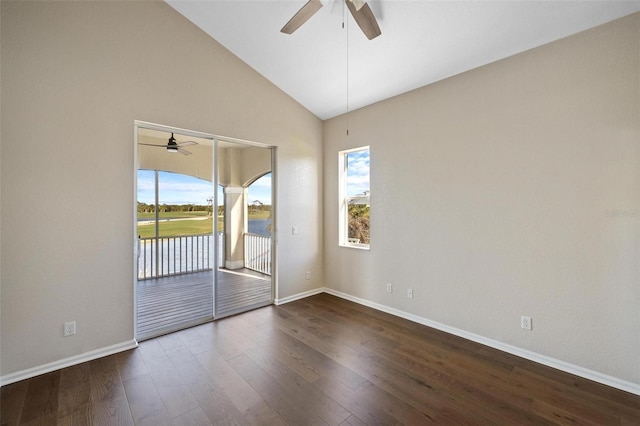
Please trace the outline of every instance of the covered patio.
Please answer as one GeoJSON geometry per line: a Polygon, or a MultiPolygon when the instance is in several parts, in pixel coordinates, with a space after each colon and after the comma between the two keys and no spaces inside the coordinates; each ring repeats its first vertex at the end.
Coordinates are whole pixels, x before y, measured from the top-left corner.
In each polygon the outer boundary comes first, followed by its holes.
{"type": "Polygon", "coordinates": [[[155,216],[156,230],[154,236],[138,237],[138,258],[136,288],[136,335],[139,340],[156,336],[210,320],[233,314],[271,303],[273,299],[271,269],[271,235],[255,235],[248,232],[248,188],[255,180],[271,171],[271,149],[218,140],[216,151],[213,141],[196,135],[182,135],[156,125],[138,128],[138,170],[155,170],[155,216]],[[158,171],[191,176],[211,183],[211,212],[214,228],[207,234],[165,235],[159,229],[159,188],[158,171]],[[219,202],[224,208],[222,212],[218,212],[215,193],[216,187],[224,190],[219,202]],[[179,147],[177,152],[167,153],[172,140],[179,147]],[[217,179],[212,175],[217,170],[217,179]]]}

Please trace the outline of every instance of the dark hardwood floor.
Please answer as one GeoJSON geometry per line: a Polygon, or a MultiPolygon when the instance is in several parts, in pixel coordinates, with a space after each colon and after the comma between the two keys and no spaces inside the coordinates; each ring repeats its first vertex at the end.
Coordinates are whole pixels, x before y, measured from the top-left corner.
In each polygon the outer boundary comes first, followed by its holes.
{"type": "Polygon", "coordinates": [[[6,386],[1,389],[1,425],[90,425],[246,425],[344,425],[401,424],[528,425],[564,424],[619,425],[640,424],[640,397],[580,378],[462,339],[325,294],[321,294],[281,306],[271,306],[142,342],[137,349],[82,364],[6,386]]]}

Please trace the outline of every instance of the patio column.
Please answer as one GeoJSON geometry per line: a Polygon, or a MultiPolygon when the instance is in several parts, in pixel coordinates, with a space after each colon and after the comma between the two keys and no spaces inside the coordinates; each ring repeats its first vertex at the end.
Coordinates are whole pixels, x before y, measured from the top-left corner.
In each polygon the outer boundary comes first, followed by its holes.
{"type": "Polygon", "coordinates": [[[242,187],[224,187],[225,201],[225,268],[230,269],[239,269],[244,267],[244,242],[243,238],[247,223],[246,206],[246,189],[242,187]]]}

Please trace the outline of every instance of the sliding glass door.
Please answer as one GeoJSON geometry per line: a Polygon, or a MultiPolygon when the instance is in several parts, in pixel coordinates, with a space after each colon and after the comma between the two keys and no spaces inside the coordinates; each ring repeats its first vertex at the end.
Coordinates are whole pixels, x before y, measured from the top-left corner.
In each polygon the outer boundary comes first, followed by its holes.
{"type": "Polygon", "coordinates": [[[264,147],[225,141],[219,141],[217,151],[219,183],[223,189],[219,200],[220,210],[223,215],[224,230],[221,239],[221,262],[218,269],[215,290],[215,317],[219,318],[273,303],[273,265],[274,261],[273,248],[274,213],[273,192],[273,149],[264,147]]]}
{"type": "Polygon", "coordinates": [[[136,220],[137,252],[136,301],[136,337],[141,340],[211,320],[214,314],[213,305],[213,291],[215,263],[214,202],[214,140],[196,134],[172,129],[137,127],[137,215],[136,220]]]}
{"type": "Polygon", "coordinates": [[[273,303],[274,245],[273,149],[247,143],[225,141],[212,135],[137,122],[136,130],[136,252],[135,300],[136,338],[142,340],[273,303]]]}

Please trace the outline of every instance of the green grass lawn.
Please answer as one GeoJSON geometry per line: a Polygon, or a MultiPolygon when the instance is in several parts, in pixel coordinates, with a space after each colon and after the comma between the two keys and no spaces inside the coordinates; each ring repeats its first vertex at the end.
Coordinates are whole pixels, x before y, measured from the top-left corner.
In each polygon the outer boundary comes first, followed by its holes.
{"type": "MultiPolygon", "coordinates": [[[[159,234],[163,237],[185,235],[207,234],[212,232],[212,218],[208,218],[203,220],[185,220],[179,221],[159,222],[159,234]]],[[[155,227],[153,223],[148,225],[138,225],[138,235],[143,238],[155,237],[155,227]]]]}
{"type": "MultiPolygon", "coordinates": [[[[201,220],[180,220],[164,222],[159,222],[159,233],[161,237],[169,237],[183,235],[188,235],[207,234],[212,232],[213,219],[211,217],[201,220]]],[[[168,219],[198,217],[208,216],[206,212],[163,212],[159,215],[161,219],[168,219]]],[[[143,225],[138,224],[138,235],[143,238],[151,238],[155,236],[155,225],[152,223],[143,225]]],[[[269,211],[259,211],[249,213],[249,219],[267,219],[271,216],[269,211]]],[[[153,220],[155,215],[152,213],[139,213],[138,218],[153,220]]],[[[218,217],[218,232],[224,229],[223,217],[218,217]]]]}

